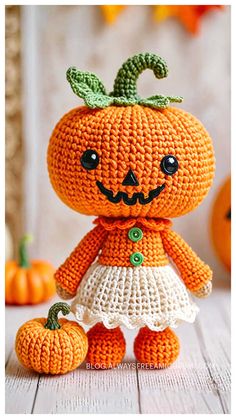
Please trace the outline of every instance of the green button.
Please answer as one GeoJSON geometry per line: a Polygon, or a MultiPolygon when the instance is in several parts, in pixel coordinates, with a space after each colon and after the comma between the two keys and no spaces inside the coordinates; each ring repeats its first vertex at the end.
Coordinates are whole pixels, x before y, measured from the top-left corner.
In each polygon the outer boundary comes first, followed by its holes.
{"type": "Polygon", "coordinates": [[[143,254],[139,252],[137,252],[133,253],[130,257],[130,260],[131,264],[135,265],[133,266],[138,266],[142,264],[144,260],[144,258],[143,254]]]}
{"type": "Polygon", "coordinates": [[[131,229],[130,229],[128,233],[128,235],[129,239],[133,241],[133,242],[137,242],[143,238],[143,233],[141,229],[136,227],[135,227],[131,229]]]}

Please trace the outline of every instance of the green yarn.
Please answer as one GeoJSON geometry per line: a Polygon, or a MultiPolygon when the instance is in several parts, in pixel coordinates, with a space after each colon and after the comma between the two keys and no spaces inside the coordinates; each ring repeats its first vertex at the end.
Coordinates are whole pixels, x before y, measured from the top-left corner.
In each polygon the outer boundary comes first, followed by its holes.
{"type": "Polygon", "coordinates": [[[102,108],[110,105],[104,100],[107,97],[104,85],[100,80],[95,74],[89,72],[85,72],[78,70],[74,67],[70,67],[67,71],[66,75],[68,82],[69,82],[74,93],[85,101],[86,105],[91,108],[102,108]]]}
{"type": "Polygon", "coordinates": [[[137,104],[157,109],[164,109],[169,106],[171,102],[182,102],[183,98],[179,96],[171,96],[157,95],[142,99],[137,92],[137,80],[139,76],[144,70],[149,69],[153,70],[154,74],[157,79],[161,79],[167,77],[168,73],[168,68],[166,62],[160,57],[154,54],[148,53],[136,55],[128,59],[122,66],[118,72],[114,84],[113,92],[109,94],[107,93],[103,84],[99,78],[95,74],[78,70],[74,67],[69,68],[66,75],[73,91],[76,95],[83,99],[86,105],[90,108],[94,109],[107,107],[111,105],[122,106],[132,106],[137,104]]]}
{"type": "Polygon", "coordinates": [[[114,83],[114,89],[112,95],[116,97],[123,96],[129,98],[139,98],[137,91],[137,80],[139,76],[144,70],[149,69],[153,70],[155,77],[159,79],[167,77],[168,72],[168,68],[166,62],[160,57],[153,54],[147,53],[145,54],[139,54],[132,57],[127,60],[122,66],[118,73],[114,83]]]}
{"type": "Polygon", "coordinates": [[[58,315],[60,311],[64,314],[62,315],[66,315],[70,313],[70,307],[67,303],[59,302],[60,303],[55,303],[49,310],[46,325],[45,323],[44,328],[51,330],[56,330],[61,328],[61,326],[59,322],[58,321],[58,315]]]}

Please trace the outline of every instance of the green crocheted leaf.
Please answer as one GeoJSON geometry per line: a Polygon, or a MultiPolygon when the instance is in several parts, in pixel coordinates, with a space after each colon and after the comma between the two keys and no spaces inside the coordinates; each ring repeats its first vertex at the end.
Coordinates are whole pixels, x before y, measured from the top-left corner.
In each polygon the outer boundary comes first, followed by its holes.
{"type": "Polygon", "coordinates": [[[133,98],[122,97],[118,97],[110,96],[112,100],[112,105],[121,106],[129,106],[133,105],[138,104],[138,99],[133,97],[133,98]]]}
{"type": "Polygon", "coordinates": [[[173,97],[175,96],[171,96],[157,95],[158,96],[154,96],[147,98],[138,100],[138,104],[149,107],[157,109],[164,109],[170,105],[170,103],[177,102],[177,103],[181,103],[183,100],[183,98],[179,96],[173,97]]]}
{"type": "Polygon", "coordinates": [[[67,71],[66,75],[68,82],[69,82],[74,93],[85,100],[89,95],[95,94],[102,95],[106,95],[106,91],[104,85],[96,75],[92,73],[88,72],[84,72],[79,70],[74,67],[70,67],[67,71]]]}
{"type": "Polygon", "coordinates": [[[93,93],[89,92],[84,98],[85,103],[89,108],[94,109],[98,108],[102,109],[112,105],[113,101],[113,99],[109,96],[104,94],[98,93],[93,93]]]}

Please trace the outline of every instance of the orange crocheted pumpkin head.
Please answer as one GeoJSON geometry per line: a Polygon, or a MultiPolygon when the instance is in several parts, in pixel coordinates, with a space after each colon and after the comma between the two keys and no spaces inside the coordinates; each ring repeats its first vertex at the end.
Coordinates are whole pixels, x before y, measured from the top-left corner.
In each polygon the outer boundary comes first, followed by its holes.
{"type": "Polygon", "coordinates": [[[117,75],[112,93],[108,96],[101,81],[93,74],[70,68],[67,73],[67,77],[75,93],[84,99],[87,106],[73,109],[60,120],[53,131],[48,148],[48,168],[51,182],[56,192],[63,202],[75,210],[85,214],[112,217],[175,217],[185,214],[198,206],[206,195],[212,183],[214,172],[214,156],[211,138],[201,123],[192,115],[180,109],[169,107],[171,102],[181,102],[182,98],[178,97],[154,96],[143,100],[137,95],[136,82],[140,73],[147,68],[152,69],[157,78],[165,77],[168,71],[165,61],[156,55],[146,53],[132,57],[122,66],[117,75]]]}

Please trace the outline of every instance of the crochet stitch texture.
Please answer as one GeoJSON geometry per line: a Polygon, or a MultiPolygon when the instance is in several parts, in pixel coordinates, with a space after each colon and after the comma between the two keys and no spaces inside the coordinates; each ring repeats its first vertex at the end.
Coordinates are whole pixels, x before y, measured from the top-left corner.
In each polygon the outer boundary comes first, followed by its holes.
{"type": "Polygon", "coordinates": [[[212,143],[208,133],[198,120],[183,110],[171,108],[160,111],[138,105],[127,107],[117,107],[113,106],[100,110],[93,110],[83,107],[76,108],[64,116],[53,131],[48,150],[48,167],[51,182],[56,192],[65,204],[77,211],[89,215],[95,215],[109,217],[130,217],[171,218],[185,214],[197,207],[206,195],[211,185],[214,171],[214,157],[212,143]],[[129,207],[122,201],[116,204],[111,203],[100,191],[95,182],[100,181],[114,196],[119,192],[126,192],[130,197],[134,193],[142,192],[146,198],[150,191],[161,185],[165,184],[165,188],[159,196],[146,205],[137,204],[129,207]],[[179,169],[174,176],[165,175],[160,169],[160,163],[163,157],[169,154],[175,154],[179,163],[179,169]],[[95,170],[87,171],[82,167],[80,160],[82,155],[86,149],[96,150],[99,156],[99,164],[95,170]],[[139,187],[121,185],[130,167],[139,180],[139,187]]]}
{"type": "Polygon", "coordinates": [[[193,322],[199,309],[190,299],[184,285],[177,274],[169,264],[164,267],[147,267],[143,266],[137,267],[106,266],[95,262],[87,272],[82,281],[75,298],[71,306],[71,310],[75,315],[78,321],[91,325],[101,320],[108,329],[123,325],[130,329],[141,327],[145,325],[155,332],[164,330],[168,326],[176,328],[183,321],[193,322]]]}
{"type": "Polygon", "coordinates": [[[140,363],[148,364],[153,367],[159,369],[165,368],[172,364],[175,361],[179,354],[180,347],[178,338],[175,334],[171,329],[167,328],[163,331],[158,333],[152,331],[146,327],[140,328],[140,330],[135,340],[134,345],[134,352],[137,359],[140,363]]]}
{"type": "Polygon", "coordinates": [[[80,71],[73,67],[69,68],[67,72],[67,79],[71,85],[72,89],[79,97],[83,98],[86,104],[90,108],[104,108],[113,105],[122,106],[129,106],[137,104],[158,109],[163,109],[173,102],[182,102],[183,98],[179,96],[170,96],[158,95],[143,99],[139,97],[136,86],[139,75],[146,69],[152,69],[156,78],[161,79],[166,77],[168,73],[168,68],[166,63],[161,57],[148,53],[143,54],[139,54],[127,60],[120,69],[115,80],[113,92],[108,95],[103,84],[97,76],[92,73],[80,71]]]}
{"type": "Polygon", "coordinates": [[[65,114],[55,127],[50,139],[48,150],[48,171],[53,188],[59,197],[67,206],[83,214],[99,216],[95,222],[96,226],[87,234],[57,271],[55,275],[59,295],[63,298],[75,298],[70,307],[79,321],[89,324],[97,323],[88,334],[89,344],[88,356],[92,363],[105,360],[106,365],[121,362],[123,349],[117,359],[117,353],[110,350],[111,346],[118,347],[123,340],[116,328],[121,325],[131,328],[143,326],[135,342],[135,356],[142,362],[170,365],[179,354],[179,341],[169,327],[176,327],[180,321],[194,321],[198,309],[191,299],[187,290],[199,297],[206,297],[211,291],[212,271],[179,235],[172,230],[170,218],[181,216],[197,208],[207,194],[212,183],[215,166],[214,154],[211,137],[199,120],[184,110],[168,106],[173,102],[180,102],[183,98],[159,95],[143,99],[137,93],[137,77],[146,69],[151,69],[158,80],[167,76],[168,70],[166,63],[161,57],[146,52],[128,59],[117,73],[112,93],[108,94],[101,80],[94,74],[71,68],[67,71],[67,78],[73,90],[86,103],[65,114]],[[106,346],[106,336],[110,337],[106,346]]]}
{"type": "Polygon", "coordinates": [[[119,327],[110,330],[106,329],[102,323],[98,323],[90,329],[87,335],[88,337],[89,347],[86,360],[92,366],[98,369],[100,368],[105,369],[114,367],[118,365],[122,360],[124,356],[126,347],[124,336],[122,332],[119,327]]]}
{"type": "Polygon", "coordinates": [[[15,344],[15,348],[17,356],[22,365],[39,373],[52,374],[64,374],[77,368],[84,361],[88,348],[88,340],[82,327],[75,322],[62,318],[57,320],[57,312],[62,311],[64,315],[70,313],[70,307],[64,303],[56,303],[49,310],[48,318],[37,318],[29,321],[22,325],[17,334],[15,344]]]}

